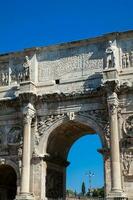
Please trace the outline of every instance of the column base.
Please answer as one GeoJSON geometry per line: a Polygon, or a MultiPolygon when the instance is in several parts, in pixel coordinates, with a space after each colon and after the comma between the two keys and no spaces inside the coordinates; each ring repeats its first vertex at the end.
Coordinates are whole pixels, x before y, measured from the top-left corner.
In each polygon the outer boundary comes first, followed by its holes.
{"type": "Polygon", "coordinates": [[[24,193],[22,194],[16,195],[16,196],[15,200],[35,200],[34,196],[32,194],[24,193]]]}
{"type": "Polygon", "coordinates": [[[125,193],[122,191],[121,191],[115,190],[117,191],[112,191],[107,195],[106,200],[126,200],[129,198],[127,198],[125,193]]]}

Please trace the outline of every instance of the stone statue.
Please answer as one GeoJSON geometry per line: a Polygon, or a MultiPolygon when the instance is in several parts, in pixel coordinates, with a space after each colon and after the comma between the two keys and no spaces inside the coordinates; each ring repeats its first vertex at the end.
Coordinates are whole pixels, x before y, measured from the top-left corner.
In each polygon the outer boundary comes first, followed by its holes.
{"type": "Polygon", "coordinates": [[[24,69],[23,74],[23,80],[25,81],[29,80],[30,76],[30,69],[31,63],[28,56],[25,56],[25,60],[27,61],[23,64],[24,69]]]}
{"type": "Polygon", "coordinates": [[[115,48],[112,43],[112,41],[109,41],[108,44],[108,46],[105,53],[106,53],[106,66],[107,70],[109,68],[114,68],[115,66],[115,48]]]}

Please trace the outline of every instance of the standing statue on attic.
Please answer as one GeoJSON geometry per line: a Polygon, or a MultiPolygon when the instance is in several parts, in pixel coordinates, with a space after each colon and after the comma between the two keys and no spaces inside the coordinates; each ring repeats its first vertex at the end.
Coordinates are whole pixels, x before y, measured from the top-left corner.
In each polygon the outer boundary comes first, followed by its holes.
{"type": "Polygon", "coordinates": [[[31,62],[28,56],[25,56],[25,61],[23,65],[24,69],[23,74],[23,81],[26,81],[30,79],[30,70],[31,62]]]}
{"type": "Polygon", "coordinates": [[[105,69],[114,68],[116,64],[115,58],[116,46],[112,44],[114,43],[111,41],[110,42],[109,40],[108,45],[105,52],[105,58],[106,60],[105,65],[105,69]]]}

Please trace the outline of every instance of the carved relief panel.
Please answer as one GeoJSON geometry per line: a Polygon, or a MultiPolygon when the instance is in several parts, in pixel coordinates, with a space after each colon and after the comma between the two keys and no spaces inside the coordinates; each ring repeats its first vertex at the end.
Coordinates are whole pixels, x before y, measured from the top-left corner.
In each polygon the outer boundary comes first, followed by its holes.
{"type": "Polygon", "coordinates": [[[129,39],[127,40],[120,40],[119,42],[119,46],[121,51],[120,52],[121,56],[120,54],[121,58],[121,67],[124,69],[133,67],[133,39],[129,39]]]}
{"type": "Polygon", "coordinates": [[[122,152],[121,156],[122,162],[122,168],[124,169],[122,169],[124,177],[125,176],[133,179],[133,149],[124,149],[122,152]]]}
{"type": "Polygon", "coordinates": [[[30,68],[31,64],[30,60],[28,56],[25,56],[25,57],[14,59],[12,61],[10,67],[11,83],[15,82],[18,83],[20,82],[29,80],[30,76],[29,78],[30,74],[30,68]]]}
{"type": "Polygon", "coordinates": [[[124,120],[123,125],[123,131],[125,135],[133,138],[133,115],[129,116],[124,120]]]}
{"type": "Polygon", "coordinates": [[[123,53],[122,56],[122,68],[125,69],[123,68],[128,68],[133,67],[133,51],[131,51],[129,52],[123,53]]]}
{"type": "Polygon", "coordinates": [[[30,59],[28,56],[24,56],[26,57],[13,58],[9,60],[6,62],[1,62],[0,65],[0,86],[5,86],[19,83],[20,82],[29,80],[30,76],[30,68],[31,64],[30,59]]]}
{"type": "Polygon", "coordinates": [[[133,115],[125,114],[123,117],[122,129],[123,137],[121,141],[121,158],[122,166],[122,170],[124,177],[129,178],[133,180],[133,115]]]}
{"type": "Polygon", "coordinates": [[[22,142],[22,131],[21,127],[17,126],[13,127],[7,126],[9,127],[1,126],[0,129],[0,154],[4,155],[5,154],[17,154],[17,146],[19,146],[22,142]]]}

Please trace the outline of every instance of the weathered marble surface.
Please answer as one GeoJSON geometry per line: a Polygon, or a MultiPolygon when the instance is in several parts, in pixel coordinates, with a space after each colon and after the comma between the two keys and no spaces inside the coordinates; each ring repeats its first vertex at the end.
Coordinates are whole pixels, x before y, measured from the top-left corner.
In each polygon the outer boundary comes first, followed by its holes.
{"type": "Polygon", "coordinates": [[[128,198],[133,200],[133,195],[132,191],[133,185],[133,87],[133,31],[130,32],[109,34],[101,37],[47,47],[36,48],[28,49],[22,52],[18,52],[2,55],[0,57],[0,166],[10,165],[14,170],[17,176],[17,194],[16,199],[21,200],[33,199],[37,200],[65,198],[66,168],[69,164],[67,161],[67,155],[73,143],[79,138],[87,133],[94,134],[97,132],[101,140],[102,148],[98,151],[103,155],[105,178],[105,183],[106,199],[113,200],[118,196],[121,200],[128,198]]]}

